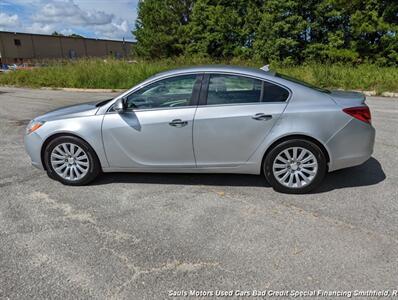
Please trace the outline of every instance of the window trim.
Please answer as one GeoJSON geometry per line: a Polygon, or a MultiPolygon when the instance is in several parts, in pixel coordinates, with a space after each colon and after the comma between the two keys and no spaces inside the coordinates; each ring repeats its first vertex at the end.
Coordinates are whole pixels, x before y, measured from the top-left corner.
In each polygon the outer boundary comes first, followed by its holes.
{"type": "MultiPolygon", "coordinates": [[[[215,107],[220,106],[237,106],[248,105],[271,104],[278,104],[285,103],[287,104],[290,100],[292,95],[292,91],[287,87],[283,85],[273,81],[263,78],[246,74],[237,73],[231,72],[206,72],[204,75],[200,97],[198,105],[201,106],[215,107]],[[265,102],[261,101],[257,102],[245,103],[236,103],[214,104],[207,104],[208,91],[210,79],[210,75],[220,75],[244,77],[252,79],[260,80],[262,83],[265,82],[276,85],[286,90],[289,94],[285,101],[265,102]]],[[[263,95],[263,88],[262,93],[263,95]]]]}
{"type": "MultiPolygon", "coordinates": [[[[278,82],[273,81],[260,76],[256,76],[249,74],[235,72],[221,71],[205,71],[201,72],[191,72],[175,74],[172,74],[154,79],[148,81],[144,83],[141,83],[132,88],[124,97],[127,97],[133,93],[153,83],[155,83],[161,80],[182,76],[189,75],[196,75],[197,77],[194,87],[195,89],[195,85],[201,85],[196,91],[194,88],[193,92],[197,92],[197,94],[190,106],[171,107],[163,108],[156,108],[136,110],[137,112],[142,111],[148,111],[165,110],[176,109],[193,108],[205,106],[213,107],[222,106],[234,106],[268,104],[281,104],[283,103],[288,104],[291,99],[293,94],[291,89],[285,85],[278,82]],[[269,102],[247,103],[238,104],[234,103],[230,104],[219,104],[207,105],[207,94],[209,78],[211,74],[215,74],[232,75],[246,77],[259,80],[280,86],[288,91],[289,95],[286,101],[276,102],[269,102]],[[200,82],[198,79],[200,76],[200,82]]],[[[117,113],[112,109],[116,101],[108,107],[104,113],[117,113]]],[[[129,109],[128,112],[133,111],[133,109],[129,109]]],[[[113,99],[117,99],[121,96],[119,96],[113,99]]]]}
{"type": "MultiPolygon", "coordinates": [[[[196,76],[194,84],[192,90],[192,94],[190,104],[186,106],[168,107],[147,108],[143,109],[136,109],[130,108],[126,109],[126,112],[136,112],[147,111],[168,110],[175,109],[192,108],[197,107],[203,79],[203,73],[192,72],[194,73],[176,74],[170,76],[162,77],[152,81],[150,81],[142,85],[138,85],[136,88],[129,93],[122,97],[128,97],[131,95],[148,86],[167,79],[180,77],[194,75],[196,76]]],[[[111,105],[107,111],[107,113],[114,113],[113,108],[115,103],[111,105]]]]}

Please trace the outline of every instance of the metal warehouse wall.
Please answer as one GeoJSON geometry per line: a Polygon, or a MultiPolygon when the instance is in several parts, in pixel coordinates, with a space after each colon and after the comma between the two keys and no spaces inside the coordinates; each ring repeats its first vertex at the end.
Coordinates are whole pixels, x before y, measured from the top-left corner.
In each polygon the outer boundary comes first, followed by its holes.
{"type": "Polygon", "coordinates": [[[18,33],[0,31],[0,58],[2,63],[18,63],[37,60],[38,59],[73,58],[86,57],[100,57],[111,56],[119,58],[127,57],[131,56],[133,42],[126,42],[118,41],[80,38],[34,34],[18,33]]]}

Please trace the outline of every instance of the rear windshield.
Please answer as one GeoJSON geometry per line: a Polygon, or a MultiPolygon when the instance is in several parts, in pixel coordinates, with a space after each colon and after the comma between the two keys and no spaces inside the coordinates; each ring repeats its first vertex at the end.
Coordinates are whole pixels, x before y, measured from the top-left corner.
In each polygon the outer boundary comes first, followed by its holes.
{"type": "Polygon", "coordinates": [[[331,93],[329,90],[321,88],[306,82],[302,81],[290,76],[278,73],[276,73],[275,76],[288,80],[301,85],[305,86],[309,88],[314,89],[320,92],[327,93],[331,93]]]}

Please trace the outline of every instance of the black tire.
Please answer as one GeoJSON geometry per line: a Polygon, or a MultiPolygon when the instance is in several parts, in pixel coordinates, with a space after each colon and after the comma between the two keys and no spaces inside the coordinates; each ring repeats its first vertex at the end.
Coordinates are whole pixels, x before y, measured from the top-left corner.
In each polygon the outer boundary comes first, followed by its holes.
{"type": "Polygon", "coordinates": [[[85,185],[89,183],[95,179],[101,172],[101,168],[99,160],[95,152],[89,144],[83,140],[79,138],[72,136],[61,136],[54,139],[46,146],[44,154],[44,161],[46,168],[48,176],[53,179],[57,180],[62,183],[66,185],[76,186],[85,185]],[[51,161],[50,157],[53,149],[63,143],[72,143],[78,146],[83,149],[87,156],[89,164],[87,173],[81,178],[77,180],[69,180],[62,177],[54,170],[51,161]]]}
{"type": "MultiPolygon", "coordinates": [[[[327,170],[327,162],[325,156],[323,152],[317,145],[312,142],[305,140],[293,139],[282,142],[271,149],[265,158],[263,162],[263,169],[265,177],[274,189],[279,192],[291,194],[302,194],[307,193],[311,191],[315,188],[319,186],[323,179],[327,170]],[[273,164],[278,155],[285,150],[292,147],[300,147],[305,149],[309,151],[313,154],[316,159],[318,164],[316,174],[311,182],[301,187],[289,187],[279,182],[275,176],[273,169],[273,164]]],[[[298,182],[302,182],[299,179],[298,182]]]]}

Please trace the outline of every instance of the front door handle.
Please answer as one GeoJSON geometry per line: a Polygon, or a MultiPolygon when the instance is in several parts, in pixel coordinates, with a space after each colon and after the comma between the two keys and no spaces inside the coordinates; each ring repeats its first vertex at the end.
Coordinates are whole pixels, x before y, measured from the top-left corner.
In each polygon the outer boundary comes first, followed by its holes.
{"type": "Polygon", "coordinates": [[[267,115],[263,113],[259,113],[255,114],[253,117],[252,115],[252,119],[257,120],[268,120],[272,119],[272,115],[267,115]]]}
{"type": "Polygon", "coordinates": [[[172,120],[169,124],[170,126],[177,127],[183,127],[187,125],[188,125],[188,121],[183,121],[180,119],[176,119],[172,120]]]}

